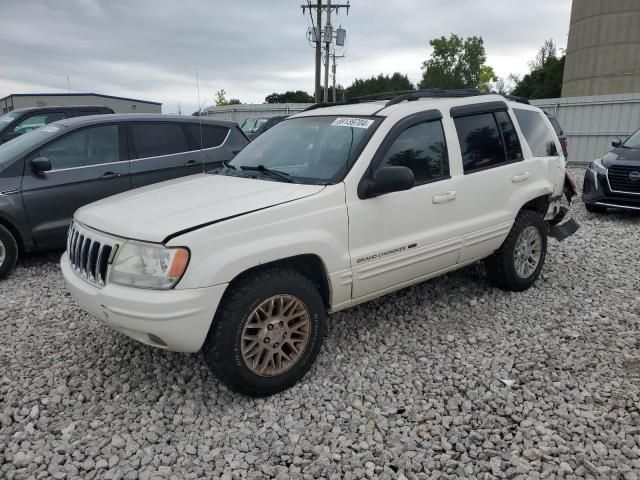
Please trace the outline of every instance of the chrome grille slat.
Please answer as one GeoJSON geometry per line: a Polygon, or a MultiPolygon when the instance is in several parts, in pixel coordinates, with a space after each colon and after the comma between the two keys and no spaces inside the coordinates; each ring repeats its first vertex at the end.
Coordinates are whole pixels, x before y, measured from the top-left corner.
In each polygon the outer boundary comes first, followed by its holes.
{"type": "Polygon", "coordinates": [[[106,282],[109,265],[107,260],[112,250],[117,244],[115,240],[104,236],[96,232],[89,230],[74,223],[70,228],[67,241],[67,251],[69,264],[76,273],[86,281],[99,287],[103,287],[106,282]]]}

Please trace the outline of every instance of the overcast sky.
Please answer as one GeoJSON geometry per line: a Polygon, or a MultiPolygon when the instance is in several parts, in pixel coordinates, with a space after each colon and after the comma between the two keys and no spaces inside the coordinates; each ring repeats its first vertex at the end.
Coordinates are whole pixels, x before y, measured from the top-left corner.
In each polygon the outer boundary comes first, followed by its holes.
{"type": "MultiPolygon", "coordinates": [[[[162,102],[164,113],[175,113],[180,103],[183,113],[191,113],[197,106],[196,69],[199,73],[201,103],[211,104],[215,90],[225,89],[228,97],[238,98],[244,103],[262,103],[269,93],[301,89],[312,93],[314,78],[314,53],[305,36],[312,19],[299,8],[307,0],[0,0],[0,98],[11,93],[48,92],[66,92],[68,76],[72,92],[93,92],[162,102]]],[[[397,71],[407,74],[415,84],[421,77],[421,64],[430,54],[429,39],[452,33],[467,36],[478,35],[484,38],[489,63],[500,76],[527,73],[527,63],[546,39],[552,38],[564,49],[567,41],[571,0],[351,0],[349,15],[341,14],[331,22],[347,29],[346,59],[339,60],[337,82],[347,86],[356,78],[397,71]]]]}

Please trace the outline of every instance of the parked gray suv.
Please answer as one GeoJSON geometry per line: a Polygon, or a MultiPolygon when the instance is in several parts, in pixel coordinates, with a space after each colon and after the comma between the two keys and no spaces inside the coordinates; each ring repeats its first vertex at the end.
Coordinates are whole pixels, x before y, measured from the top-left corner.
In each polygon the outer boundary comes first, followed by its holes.
{"type": "Polygon", "coordinates": [[[19,252],[52,249],[64,247],[67,231],[75,210],[84,205],[108,196],[161,181],[203,172],[221,166],[223,162],[231,159],[249,142],[236,123],[199,118],[151,114],[117,114],[80,117],[58,121],[32,131],[0,146],[0,279],[14,267],[19,252]]]}

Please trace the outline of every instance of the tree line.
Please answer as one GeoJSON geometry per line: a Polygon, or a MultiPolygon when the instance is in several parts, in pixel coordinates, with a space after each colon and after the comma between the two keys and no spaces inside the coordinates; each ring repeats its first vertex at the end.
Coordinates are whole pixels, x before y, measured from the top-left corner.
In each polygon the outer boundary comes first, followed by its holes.
{"type": "MultiPolygon", "coordinates": [[[[396,71],[392,75],[382,74],[368,78],[356,79],[348,87],[336,86],[336,98],[340,100],[378,94],[385,92],[398,92],[419,89],[454,89],[473,88],[488,93],[510,94],[532,99],[560,97],[561,92],[565,59],[565,54],[559,52],[553,40],[547,40],[529,64],[530,72],[521,77],[512,74],[504,78],[496,76],[493,68],[488,63],[483,39],[480,35],[464,38],[454,34],[447,37],[432,39],[429,43],[433,49],[431,57],[422,63],[422,78],[415,86],[406,75],[396,71]]],[[[313,103],[315,98],[304,90],[275,92],[265,97],[265,103],[313,103]]],[[[214,98],[216,105],[241,104],[239,99],[227,99],[225,90],[217,91],[214,98]]],[[[333,98],[333,89],[330,87],[329,98],[333,98]]]]}

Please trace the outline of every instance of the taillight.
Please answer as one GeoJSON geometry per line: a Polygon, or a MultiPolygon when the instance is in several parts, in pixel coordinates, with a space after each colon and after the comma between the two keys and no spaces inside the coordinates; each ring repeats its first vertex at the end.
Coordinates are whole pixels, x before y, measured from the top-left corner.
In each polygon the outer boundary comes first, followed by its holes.
{"type": "Polygon", "coordinates": [[[563,147],[565,155],[568,155],[568,139],[569,138],[565,137],[563,139],[563,147]]]}

